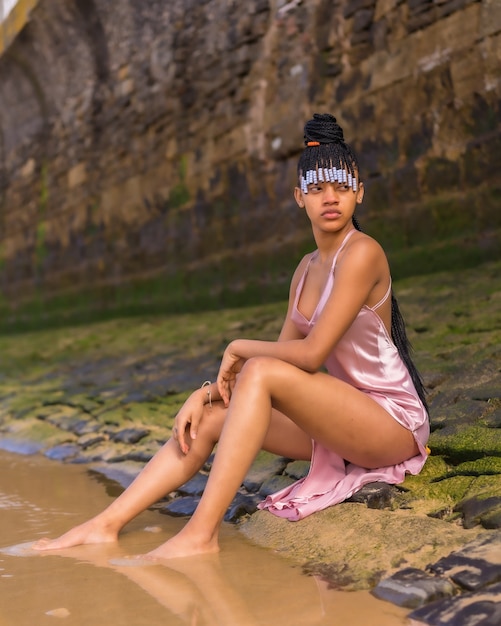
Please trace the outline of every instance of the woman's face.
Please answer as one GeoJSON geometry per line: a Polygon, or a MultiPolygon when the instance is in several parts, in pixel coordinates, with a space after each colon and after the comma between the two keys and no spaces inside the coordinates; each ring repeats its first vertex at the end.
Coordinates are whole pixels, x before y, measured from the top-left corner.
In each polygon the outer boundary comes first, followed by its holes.
{"type": "Polygon", "coordinates": [[[358,183],[356,192],[348,183],[336,182],[319,182],[307,185],[308,193],[303,193],[299,187],[295,188],[295,198],[300,208],[304,208],[313,226],[325,230],[338,230],[346,225],[352,218],[356,205],[362,202],[364,191],[363,183],[358,183]]]}

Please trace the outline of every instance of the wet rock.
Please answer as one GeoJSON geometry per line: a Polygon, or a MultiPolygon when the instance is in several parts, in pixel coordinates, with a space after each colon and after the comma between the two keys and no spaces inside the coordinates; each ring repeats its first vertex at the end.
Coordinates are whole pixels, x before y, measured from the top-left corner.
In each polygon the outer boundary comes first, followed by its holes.
{"type": "Polygon", "coordinates": [[[126,396],[122,400],[124,404],[128,403],[137,402],[143,402],[151,400],[151,394],[147,392],[143,391],[135,391],[130,393],[126,396]]]}
{"type": "Polygon", "coordinates": [[[456,587],[448,580],[437,576],[433,576],[423,571],[416,568],[405,568],[392,576],[384,579],[378,583],[376,587],[372,590],[372,594],[381,599],[386,600],[400,606],[408,608],[417,608],[436,600],[452,596],[456,594],[456,587]]]}
{"type": "Polygon", "coordinates": [[[79,454],[80,450],[79,446],[75,444],[61,444],[45,450],[44,455],[50,459],[54,460],[65,461],[74,457],[79,454]]]}
{"type": "Polygon", "coordinates": [[[483,589],[480,594],[467,593],[457,597],[437,601],[411,612],[408,618],[430,626],[499,626],[501,622],[501,582],[483,589]]]}
{"type": "Polygon", "coordinates": [[[482,537],[466,545],[460,550],[454,552],[429,566],[428,570],[433,574],[448,577],[463,589],[474,591],[501,580],[501,535],[496,534],[482,537]]]}
{"type": "Polygon", "coordinates": [[[107,486],[107,492],[110,481],[114,482],[120,486],[119,492],[128,487],[138,475],[143,467],[142,463],[125,462],[111,465],[108,463],[99,463],[93,463],[89,469],[89,473],[107,486]]]}
{"type": "Polygon", "coordinates": [[[501,387],[497,386],[479,386],[471,389],[472,390],[464,391],[474,400],[488,401],[494,399],[501,399],[501,387]]]}
{"type": "Polygon", "coordinates": [[[353,502],[362,503],[366,504],[368,508],[377,509],[391,508],[395,499],[399,494],[399,492],[397,488],[386,483],[378,482],[373,482],[365,485],[349,499],[346,501],[353,502]]]}
{"type": "MultiPolygon", "coordinates": [[[[487,456],[499,456],[501,452],[501,430],[486,427],[481,420],[477,420],[472,416],[469,424],[460,424],[447,426],[442,429],[432,432],[428,444],[433,454],[444,455],[450,464],[457,464],[468,461],[472,461],[487,456]]],[[[448,420],[454,420],[451,414],[448,420]]]]}
{"type": "Polygon", "coordinates": [[[449,475],[468,475],[473,476],[501,474],[501,457],[493,456],[486,456],[473,461],[465,462],[458,465],[447,474],[449,475]]]}
{"type": "Polygon", "coordinates": [[[73,432],[73,430],[82,427],[86,420],[83,421],[80,412],[72,408],[68,408],[66,412],[53,413],[53,414],[45,418],[47,422],[65,431],[73,432]]]}
{"type": "Polygon", "coordinates": [[[201,497],[195,497],[185,496],[176,499],[166,504],[161,506],[158,510],[162,513],[168,514],[174,516],[191,516],[195,511],[201,497]]]}
{"type": "Polygon", "coordinates": [[[486,528],[497,528],[501,527],[501,520],[500,516],[501,508],[501,496],[493,496],[482,499],[475,497],[464,500],[456,505],[454,510],[460,512],[463,516],[463,524],[466,529],[471,528],[478,524],[480,524],[486,528]],[[495,525],[497,520],[500,525],[495,525]]]}
{"type": "Polygon", "coordinates": [[[500,506],[495,507],[482,516],[481,523],[484,528],[489,529],[497,529],[501,528],[501,504],[500,506]]]}
{"type": "Polygon", "coordinates": [[[43,443],[39,443],[27,440],[18,440],[13,438],[3,437],[0,440],[0,449],[10,452],[25,455],[30,455],[35,454],[43,449],[44,445],[43,443]]]}
{"type": "Polygon", "coordinates": [[[262,451],[257,456],[246,476],[243,484],[246,490],[250,492],[257,492],[268,478],[276,474],[281,474],[285,468],[288,462],[286,458],[276,456],[268,452],[262,451]]]}
{"type": "Polygon", "coordinates": [[[144,464],[150,461],[154,455],[156,451],[153,451],[145,449],[136,449],[138,450],[133,450],[120,454],[111,455],[106,458],[107,462],[112,463],[119,463],[129,461],[133,461],[140,462],[144,464]]]}
{"type": "Polygon", "coordinates": [[[149,434],[151,430],[139,428],[127,428],[114,433],[111,437],[113,441],[128,444],[134,444],[138,442],[149,434]]]}
{"type": "Polygon", "coordinates": [[[202,494],[204,490],[208,480],[208,476],[200,473],[199,473],[189,481],[183,485],[177,491],[183,495],[190,496],[197,496],[202,494]]]}
{"type": "Polygon", "coordinates": [[[257,506],[261,499],[260,497],[254,494],[244,494],[238,493],[229,507],[224,519],[228,522],[236,522],[245,515],[251,515],[257,510],[257,506]]]}
{"type": "Polygon", "coordinates": [[[70,431],[78,436],[95,433],[99,430],[100,426],[98,422],[94,420],[90,420],[80,419],[69,428],[70,431]]]}
{"type": "Polygon", "coordinates": [[[486,426],[490,428],[501,428],[501,408],[496,409],[498,410],[494,410],[486,415],[482,418],[486,426]]]}
{"type": "Polygon", "coordinates": [[[291,485],[296,481],[290,477],[283,475],[277,475],[271,477],[263,483],[259,491],[260,496],[263,498],[274,493],[291,485]]]}
{"type": "Polygon", "coordinates": [[[77,441],[78,445],[84,450],[106,440],[105,436],[101,434],[97,434],[90,432],[80,436],[77,441]]]}
{"type": "Polygon", "coordinates": [[[431,403],[430,411],[432,416],[431,421],[434,428],[438,427],[443,428],[443,434],[453,434],[458,431],[459,425],[468,425],[480,418],[485,410],[485,402],[463,398],[455,398],[452,403],[448,393],[443,404],[439,409],[438,405],[438,399],[431,403]]]}
{"type": "Polygon", "coordinates": [[[308,474],[310,467],[310,461],[293,461],[288,463],[284,471],[285,474],[296,480],[298,480],[304,477],[308,474]]]}

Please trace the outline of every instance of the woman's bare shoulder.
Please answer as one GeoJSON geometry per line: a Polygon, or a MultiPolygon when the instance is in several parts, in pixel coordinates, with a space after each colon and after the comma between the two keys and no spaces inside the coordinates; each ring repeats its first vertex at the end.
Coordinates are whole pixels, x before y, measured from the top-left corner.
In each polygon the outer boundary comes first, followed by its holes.
{"type": "Polygon", "coordinates": [[[362,232],[359,232],[348,241],[343,256],[352,260],[358,259],[359,262],[363,263],[386,262],[386,254],[383,248],[379,242],[367,234],[362,232]]]}

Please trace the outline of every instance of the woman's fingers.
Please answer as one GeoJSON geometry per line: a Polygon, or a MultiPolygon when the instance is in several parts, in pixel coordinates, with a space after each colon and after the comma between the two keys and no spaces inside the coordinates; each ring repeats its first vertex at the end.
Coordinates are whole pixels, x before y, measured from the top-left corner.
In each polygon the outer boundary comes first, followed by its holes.
{"type": "Polygon", "coordinates": [[[228,407],[230,398],[231,392],[228,382],[222,375],[218,375],[217,382],[218,390],[221,397],[223,401],[225,407],[228,407]]]}
{"type": "Polygon", "coordinates": [[[189,431],[191,439],[196,439],[198,431],[198,428],[201,420],[202,414],[201,414],[197,416],[193,414],[190,424],[189,431]]]}
{"type": "Polygon", "coordinates": [[[189,451],[189,447],[186,440],[186,435],[188,423],[184,426],[178,425],[177,420],[172,430],[172,437],[177,443],[179,448],[184,455],[189,451]]]}

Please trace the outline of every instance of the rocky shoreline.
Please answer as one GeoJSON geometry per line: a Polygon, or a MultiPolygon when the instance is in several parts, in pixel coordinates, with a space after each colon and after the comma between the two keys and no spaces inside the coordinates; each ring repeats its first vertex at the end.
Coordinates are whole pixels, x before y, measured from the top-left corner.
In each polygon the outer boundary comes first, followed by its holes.
{"type": "MultiPolygon", "coordinates": [[[[372,589],[375,595],[408,608],[415,623],[491,626],[501,621],[501,261],[463,272],[438,274],[401,281],[395,286],[429,393],[432,433],[430,441],[431,454],[421,474],[397,486],[374,484],[365,487],[349,501],[294,524],[255,509],[262,498],[305,475],[309,464],[262,453],[257,458],[226,516],[252,541],[277,551],[303,566],[304,572],[322,575],[337,589],[372,589]]],[[[221,312],[134,318],[0,337],[0,448],[24,454],[39,453],[62,463],[83,463],[114,492],[126,486],[169,436],[173,418],[191,389],[216,376],[219,357],[227,342],[235,336],[275,338],[285,309],[283,303],[221,312]]],[[[212,460],[195,478],[155,506],[168,515],[191,515],[203,491],[212,460]]]]}

